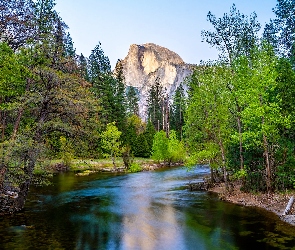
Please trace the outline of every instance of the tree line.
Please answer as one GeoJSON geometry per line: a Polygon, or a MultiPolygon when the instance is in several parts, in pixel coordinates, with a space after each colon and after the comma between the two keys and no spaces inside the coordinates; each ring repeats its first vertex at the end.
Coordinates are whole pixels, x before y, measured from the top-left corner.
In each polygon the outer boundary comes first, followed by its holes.
{"type": "Polygon", "coordinates": [[[213,30],[202,32],[203,40],[219,50],[219,59],[215,61],[204,62],[196,68],[188,83],[190,88],[186,116],[185,134],[189,148],[191,164],[197,163],[210,165],[213,179],[220,178],[224,180],[228,189],[231,180],[240,180],[245,191],[270,191],[294,188],[295,182],[295,168],[294,120],[295,74],[294,69],[295,49],[295,24],[294,20],[295,4],[294,0],[279,0],[274,10],[276,18],[266,25],[262,36],[258,35],[261,27],[257,19],[257,15],[253,12],[249,17],[239,12],[234,4],[229,12],[218,18],[209,11],[207,20],[212,24],[213,30]]]}
{"type": "Polygon", "coordinates": [[[62,158],[63,164],[68,165],[74,157],[81,158],[100,158],[106,156],[114,157],[123,155],[124,162],[127,167],[130,163],[130,156],[151,157],[154,135],[156,131],[151,121],[145,122],[139,119],[138,94],[135,88],[125,86],[122,64],[119,59],[116,65],[116,69],[112,72],[109,58],[105,55],[100,42],[92,51],[88,58],[83,55],[77,55],[70,35],[67,31],[68,27],[54,8],[55,0],[0,0],[0,140],[0,187],[1,201],[0,212],[14,212],[22,209],[31,183],[36,175],[36,168],[41,173],[46,166],[45,160],[50,159],[62,158]],[[16,194],[15,199],[6,199],[7,194],[16,194]]]}
{"type": "Polygon", "coordinates": [[[147,120],[143,121],[139,116],[138,93],[136,88],[126,87],[122,63],[119,59],[113,72],[100,43],[92,50],[88,58],[83,55],[77,55],[67,26],[55,9],[55,0],[0,0],[0,156],[0,189],[1,199],[0,212],[9,213],[22,209],[31,183],[36,175],[36,170],[41,171],[46,167],[45,160],[61,158],[64,165],[69,165],[73,158],[92,158],[111,157],[116,168],[115,157],[122,156],[126,168],[130,167],[132,156],[144,157],[167,162],[184,161],[188,154],[187,164],[210,164],[212,179],[222,178],[229,187],[231,179],[240,179],[245,190],[263,191],[280,190],[294,187],[295,180],[294,165],[294,141],[295,51],[295,28],[294,19],[295,5],[293,0],[279,0],[274,10],[277,17],[265,26],[263,35],[259,36],[260,27],[255,12],[248,17],[239,12],[234,5],[222,18],[216,18],[210,11],[207,17],[214,31],[202,31],[202,39],[220,51],[219,60],[204,62],[196,67],[191,77],[177,88],[173,97],[167,96],[158,78],[149,91],[147,120]],[[8,193],[17,195],[12,199],[6,199],[8,193]]]}

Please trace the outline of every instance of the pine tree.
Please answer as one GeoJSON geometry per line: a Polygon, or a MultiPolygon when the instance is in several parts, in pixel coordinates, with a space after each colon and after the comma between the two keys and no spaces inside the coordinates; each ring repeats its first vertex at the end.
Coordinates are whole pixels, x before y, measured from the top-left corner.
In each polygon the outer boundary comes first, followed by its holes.
{"type": "Polygon", "coordinates": [[[111,73],[111,67],[110,62],[108,57],[104,55],[104,52],[101,47],[101,43],[99,43],[92,51],[89,58],[88,69],[88,73],[89,79],[92,85],[92,91],[98,100],[101,104],[102,109],[100,112],[102,121],[105,125],[114,121],[114,117],[113,113],[114,107],[114,86],[116,85],[116,81],[113,77],[111,73]]]}
{"type": "Polygon", "coordinates": [[[156,134],[156,131],[153,125],[150,120],[149,120],[146,126],[146,128],[144,132],[144,136],[145,136],[148,147],[147,149],[148,151],[148,156],[150,157],[152,150],[153,143],[155,132],[156,134]]]}
{"type": "Polygon", "coordinates": [[[90,81],[88,70],[88,66],[87,57],[86,59],[82,53],[80,54],[82,55],[78,56],[77,65],[78,63],[78,75],[86,81],[90,81]]]}
{"type": "Polygon", "coordinates": [[[123,68],[121,60],[118,60],[116,64],[115,72],[114,76],[116,81],[115,80],[114,93],[114,108],[113,112],[115,119],[117,125],[120,131],[124,131],[126,122],[126,106],[125,85],[125,80],[123,72],[123,68]]]}
{"type": "Polygon", "coordinates": [[[129,116],[132,115],[139,115],[139,101],[138,92],[137,88],[136,88],[132,86],[128,86],[126,89],[126,93],[127,109],[127,113],[129,116]]]}
{"type": "Polygon", "coordinates": [[[149,94],[147,102],[148,104],[148,118],[152,123],[157,131],[161,130],[163,126],[163,117],[164,111],[163,113],[164,103],[164,95],[162,86],[161,86],[158,78],[157,78],[154,85],[153,85],[149,91],[149,94]]]}
{"type": "Polygon", "coordinates": [[[183,135],[184,118],[184,114],[186,106],[185,101],[186,103],[186,98],[184,92],[184,90],[182,84],[180,84],[178,88],[177,88],[173,97],[173,102],[171,106],[171,111],[170,128],[171,130],[175,130],[179,139],[182,139],[183,135]]]}

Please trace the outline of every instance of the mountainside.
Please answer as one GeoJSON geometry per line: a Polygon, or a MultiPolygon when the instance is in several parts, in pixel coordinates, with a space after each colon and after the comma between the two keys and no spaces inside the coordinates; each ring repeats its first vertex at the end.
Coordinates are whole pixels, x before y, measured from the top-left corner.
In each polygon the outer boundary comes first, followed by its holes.
{"type": "Polygon", "coordinates": [[[138,89],[140,97],[139,108],[140,115],[142,118],[146,118],[146,109],[147,111],[146,103],[149,89],[155,84],[156,78],[166,91],[169,97],[173,96],[175,90],[184,80],[188,76],[192,73],[193,66],[185,63],[179,55],[168,49],[152,43],[149,43],[141,45],[131,44],[128,54],[122,62],[126,85],[135,87],[138,89]]]}

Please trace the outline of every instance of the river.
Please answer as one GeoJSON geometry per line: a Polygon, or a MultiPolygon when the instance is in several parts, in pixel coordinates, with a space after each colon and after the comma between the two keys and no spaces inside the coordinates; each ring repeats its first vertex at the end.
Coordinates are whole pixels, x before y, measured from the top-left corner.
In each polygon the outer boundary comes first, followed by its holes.
{"type": "Polygon", "coordinates": [[[190,192],[187,188],[189,182],[200,181],[208,172],[207,167],[199,167],[189,172],[184,168],[180,167],[149,172],[143,172],[131,174],[112,174],[100,173],[82,177],[77,177],[72,173],[60,174],[55,176],[52,185],[47,187],[31,188],[24,211],[13,216],[0,217],[0,249],[100,249],[117,249],[128,250],[139,249],[148,250],[216,249],[295,249],[295,228],[281,221],[273,214],[260,209],[250,208],[235,205],[219,200],[216,195],[205,192],[190,192]]]}

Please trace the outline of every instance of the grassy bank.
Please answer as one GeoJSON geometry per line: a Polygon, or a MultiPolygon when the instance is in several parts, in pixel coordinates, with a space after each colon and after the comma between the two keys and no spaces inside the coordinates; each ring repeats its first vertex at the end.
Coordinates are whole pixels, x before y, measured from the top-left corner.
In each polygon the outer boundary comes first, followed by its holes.
{"type": "MultiPolygon", "coordinates": [[[[87,173],[96,172],[121,172],[126,171],[122,158],[119,158],[115,160],[116,166],[115,170],[113,163],[111,159],[73,159],[68,167],[63,163],[62,159],[46,160],[41,161],[36,167],[35,172],[38,173],[44,171],[50,173],[64,172],[71,171],[78,173],[89,172],[87,173]]],[[[164,167],[167,165],[164,163],[159,163],[149,158],[134,158],[132,164],[131,169],[132,171],[132,166],[137,167],[137,171],[143,171],[154,170],[158,168],[164,167]]]]}

